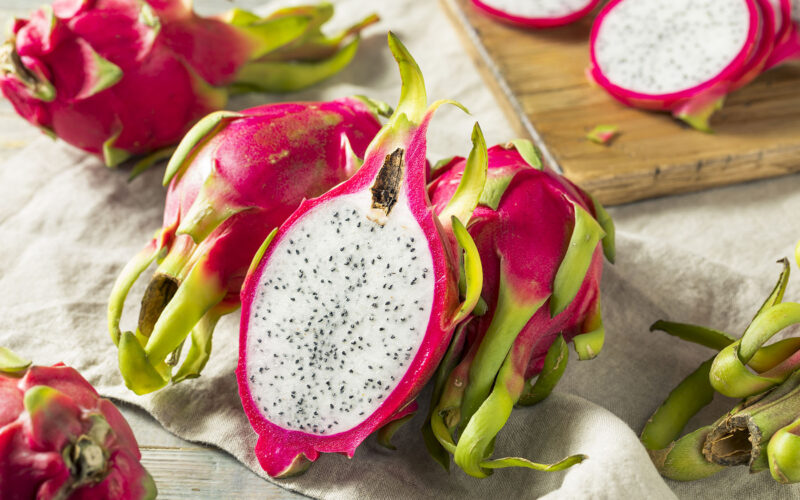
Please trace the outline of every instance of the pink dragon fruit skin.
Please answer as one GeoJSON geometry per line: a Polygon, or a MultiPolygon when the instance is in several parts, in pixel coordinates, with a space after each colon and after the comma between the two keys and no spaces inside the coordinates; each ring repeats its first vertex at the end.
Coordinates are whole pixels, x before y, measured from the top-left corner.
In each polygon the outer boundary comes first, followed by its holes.
{"type": "Polygon", "coordinates": [[[706,131],[710,130],[708,119],[712,113],[720,107],[725,95],[732,90],[741,87],[757,76],[765,66],[774,42],[774,17],[772,7],[768,0],[744,0],[750,17],[749,29],[745,40],[736,56],[716,75],[690,88],[664,94],[650,94],[626,89],[610,81],[603,72],[598,57],[598,39],[604,19],[620,4],[629,0],[611,0],[603,8],[598,15],[593,26],[590,42],[590,53],[591,65],[587,73],[588,77],[609,92],[612,97],[626,105],[643,109],[671,112],[694,127],[706,131]]]}
{"type": "MultiPolygon", "coordinates": [[[[389,45],[399,65],[403,83],[399,106],[368,148],[362,169],[354,177],[321,196],[307,201],[267,240],[265,254],[255,262],[243,288],[239,364],[237,370],[240,395],[247,416],[259,437],[255,452],[262,467],[272,477],[282,477],[302,472],[322,453],[340,453],[352,458],[357,446],[373,432],[410,415],[416,408],[415,398],[434,371],[446,348],[456,324],[474,308],[480,288],[480,272],[473,244],[458,220],[468,218],[478,199],[472,189],[448,223],[441,224],[433,214],[426,193],[426,128],[438,101],[427,111],[424,83],[418,66],[399,40],[389,32],[389,45]],[[465,249],[466,300],[459,305],[458,266],[448,233],[465,249]],[[326,285],[326,278],[340,272],[344,274],[342,285],[326,285]],[[317,342],[342,351],[317,356],[317,342]],[[347,304],[365,297],[374,303],[361,309],[347,304]],[[302,306],[308,297],[323,296],[333,304],[327,307],[321,300],[302,306]],[[271,294],[269,283],[285,281],[285,289],[271,294]],[[302,392],[296,405],[283,406],[283,391],[294,400],[302,392]],[[302,263],[304,258],[308,266],[290,270],[283,260],[302,263]],[[315,348],[292,350],[295,342],[312,342],[315,348]],[[270,391],[272,372],[280,374],[280,386],[270,391]],[[280,317],[286,307],[272,304],[291,299],[292,310],[280,317]],[[422,299],[412,301],[415,286],[422,287],[422,299]],[[303,373],[309,373],[316,385],[305,385],[303,373]],[[288,327],[295,322],[304,324],[294,334],[288,327]],[[312,241],[294,256],[307,237],[312,241]],[[350,342],[338,342],[339,335],[354,339],[350,342]],[[318,306],[325,315],[315,321],[318,306]],[[297,289],[289,279],[298,276],[297,289]],[[430,264],[417,274],[413,269],[430,264]],[[352,291],[345,288],[352,277],[352,291]],[[322,327],[313,326],[329,317],[322,327]],[[386,280],[381,288],[374,280],[386,280]],[[318,292],[316,286],[331,292],[318,292]]],[[[483,141],[477,128],[472,137],[478,150],[483,141]]],[[[479,179],[477,193],[483,189],[479,179]]]]}
{"type": "Polygon", "coordinates": [[[100,397],[78,372],[60,363],[50,367],[35,366],[12,373],[0,373],[0,497],[11,499],[110,499],[151,499],[156,497],[155,483],[140,463],[141,457],[135,437],[123,416],[111,402],[100,397]]]}
{"type": "MultiPolygon", "coordinates": [[[[535,17],[512,13],[511,9],[503,10],[503,5],[509,3],[507,2],[472,0],[472,3],[475,7],[489,15],[503,22],[527,28],[551,28],[570,24],[584,17],[600,4],[600,0],[585,0],[583,4],[564,14],[552,17],[535,17]]],[[[524,1],[519,3],[523,5],[524,1]]]]}
{"type": "Polygon", "coordinates": [[[780,0],[780,10],[782,22],[782,28],[776,35],[776,43],[773,51],[766,65],[766,69],[776,66],[784,62],[792,60],[796,60],[800,58],[800,4],[793,0],[780,0]]]}
{"type": "MultiPolygon", "coordinates": [[[[520,466],[558,471],[582,460],[582,456],[569,457],[555,466],[545,466],[522,459],[500,459],[487,464],[495,436],[507,419],[512,407],[497,402],[509,398],[510,404],[532,404],[547,396],[565,367],[567,355],[565,343],[574,340],[579,359],[590,359],[598,354],[603,342],[603,330],[600,309],[599,283],[602,271],[601,238],[603,251],[613,260],[613,225],[602,207],[570,181],[542,165],[531,143],[519,140],[507,146],[494,146],[488,150],[489,170],[485,192],[467,227],[480,253],[484,275],[483,298],[489,307],[484,315],[474,317],[466,328],[466,339],[454,344],[448,357],[455,356],[449,367],[444,362],[437,378],[443,384],[435,388],[431,417],[439,425],[434,432],[444,448],[454,454],[456,462],[470,475],[484,477],[497,467],[520,466]],[[541,373],[553,347],[560,349],[557,367],[547,369],[559,372],[546,391],[531,388],[531,378],[541,373]],[[579,246],[586,245],[580,258],[570,256],[571,248],[579,246]],[[453,432],[462,432],[458,444],[454,441],[453,432]],[[579,228],[581,220],[589,224],[579,228]]],[[[452,196],[464,169],[464,159],[456,158],[439,170],[428,188],[432,202],[439,211],[452,196]]],[[[435,457],[447,468],[450,459],[425,440],[435,457]]]]}
{"type": "Polygon", "coordinates": [[[288,91],[310,85],[338,71],[353,57],[358,37],[340,50],[340,42],[376,19],[373,15],[339,36],[326,39],[318,29],[333,13],[330,5],[284,9],[264,19],[236,9],[222,16],[203,18],[194,13],[189,2],[174,0],[59,0],[34,12],[29,20],[16,20],[11,38],[1,48],[4,69],[0,70],[0,89],[21,116],[50,134],[102,158],[108,166],[114,166],[133,156],[148,154],[173,146],[198,119],[225,106],[230,90],[288,91]],[[301,61],[275,53],[286,46],[322,48],[301,61]]]}
{"type": "Polygon", "coordinates": [[[172,378],[173,382],[198,376],[210,354],[212,333],[219,317],[236,309],[239,304],[239,292],[250,262],[269,232],[283,222],[304,198],[320,194],[353,175],[369,143],[380,128],[372,102],[358,98],[345,98],[329,102],[287,103],[261,106],[236,113],[219,111],[200,121],[183,141],[168,165],[165,182],[169,184],[162,229],[126,267],[117,279],[108,305],[109,330],[120,351],[120,369],[128,387],[140,394],[159,389],[172,378]],[[154,259],[159,265],[143,298],[137,333],[121,332],[119,324],[126,296],[131,286],[154,259]],[[174,376],[165,361],[191,333],[191,345],[185,361],[174,376]]]}

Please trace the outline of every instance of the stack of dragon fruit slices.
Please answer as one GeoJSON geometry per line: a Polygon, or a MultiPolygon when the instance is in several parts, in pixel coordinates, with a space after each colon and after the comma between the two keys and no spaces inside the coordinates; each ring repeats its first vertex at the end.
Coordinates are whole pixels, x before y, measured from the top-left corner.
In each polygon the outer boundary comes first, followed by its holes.
{"type": "Polygon", "coordinates": [[[611,0],[597,16],[592,30],[590,52],[591,62],[589,76],[619,101],[629,106],[669,112],[699,130],[710,131],[709,120],[712,114],[720,108],[728,94],[748,84],[763,72],[784,62],[800,57],[800,3],[796,0],[720,0],[710,1],[676,0],[667,3],[656,0],[611,0]]]}

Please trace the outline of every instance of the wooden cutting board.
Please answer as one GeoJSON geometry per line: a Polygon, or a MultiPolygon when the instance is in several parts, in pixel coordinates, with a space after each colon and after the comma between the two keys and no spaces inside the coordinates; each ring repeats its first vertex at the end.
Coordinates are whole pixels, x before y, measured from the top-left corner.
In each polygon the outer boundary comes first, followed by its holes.
{"type": "Polygon", "coordinates": [[[800,170],[800,63],[790,63],[769,71],[744,88],[730,95],[725,107],[712,118],[713,135],[687,128],[667,115],[628,108],[615,101],[599,87],[590,85],[584,73],[589,63],[588,41],[593,15],[569,26],[547,30],[530,31],[504,25],[476,11],[467,0],[442,0],[443,5],[459,31],[468,50],[512,122],[518,135],[532,138],[548,160],[574,181],[609,205],[781,175],[800,170]],[[598,145],[585,139],[586,133],[601,123],[619,126],[620,135],[609,145],[598,145]]]}

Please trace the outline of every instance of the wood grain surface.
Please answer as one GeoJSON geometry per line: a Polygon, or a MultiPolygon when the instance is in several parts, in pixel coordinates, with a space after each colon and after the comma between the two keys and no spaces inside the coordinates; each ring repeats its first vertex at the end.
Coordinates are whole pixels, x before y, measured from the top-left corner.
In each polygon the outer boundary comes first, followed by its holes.
{"type": "Polygon", "coordinates": [[[606,204],[615,204],[785,174],[800,170],[800,63],[789,63],[765,73],[746,87],[730,95],[724,108],[712,118],[713,134],[706,134],[687,128],[667,115],[628,108],[615,101],[600,88],[591,85],[583,74],[589,63],[588,41],[593,15],[563,28],[533,31],[508,26],[485,16],[471,7],[469,0],[442,0],[442,4],[462,36],[464,43],[520,135],[532,137],[550,162],[606,204]],[[585,139],[586,133],[600,123],[619,126],[620,134],[609,146],[598,145],[585,139]]]}

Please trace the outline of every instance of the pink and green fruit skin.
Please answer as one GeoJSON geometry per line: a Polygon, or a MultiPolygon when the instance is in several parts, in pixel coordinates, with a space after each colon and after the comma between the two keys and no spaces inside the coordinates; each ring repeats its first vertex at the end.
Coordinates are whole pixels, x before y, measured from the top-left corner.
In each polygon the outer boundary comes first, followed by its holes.
{"type": "Polygon", "coordinates": [[[145,247],[122,271],[111,293],[108,315],[111,337],[120,347],[120,368],[129,388],[140,394],[155,391],[170,379],[164,361],[192,332],[192,346],[182,369],[171,379],[175,382],[198,376],[209,356],[213,329],[219,317],[236,309],[239,304],[239,292],[251,261],[270,231],[284,222],[304,199],[320,195],[351,176],[359,168],[359,159],[381,126],[369,104],[360,98],[345,98],[327,102],[306,102],[265,105],[238,112],[218,112],[204,119],[187,135],[168,165],[165,183],[169,183],[162,227],[145,247]],[[120,330],[120,319],[128,290],[154,259],[159,265],[142,300],[142,308],[136,338],[120,330]],[[126,356],[132,352],[137,355],[133,358],[146,365],[131,364],[126,356]],[[148,365],[162,370],[159,374],[140,368],[148,365]],[[174,289],[166,293],[160,291],[168,281],[174,289]],[[127,335],[131,342],[123,346],[119,337],[127,335]]]}
{"type": "Polygon", "coordinates": [[[361,158],[381,125],[364,102],[356,98],[344,98],[328,102],[272,104],[248,109],[230,118],[220,131],[202,143],[193,151],[191,160],[171,179],[166,199],[163,230],[159,238],[161,244],[176,250],[190,248],[195,252],[207,251],[205,265],[208,272],[216,275],[227,292],[226,299],[238,304],[240,288],[250,262],[261,244],[272,229],[284,222],[304,199],[318,196],[352,176],[359,166],[351,155],[361,158]],[[181,233],[178,228],[188,229],[185,215],[196,212],[204,201],[219,212],[234,213],[209,234],[201,243],[193,241],[189,231],[181,233]]]}
{"type": "MultiPolygon", "coordinates": [[[[541,170],[534,168],[513,148],[498,145],[489,148],[487,186],[506,186],[495,209],[483,203],[478,205],[467,228],[478,248],[484,273],[484,285],[482,295],[488,306],[487,313],[474,319],[469,328],[466,358],[473,356],[493,319],[502,279],[508,291],[522,303],[538,301],[552,293],[554,280],[565,254],[573,230],[576,204],[596,217],[593,202],[583,191],[564,177],[545,167],[541,170]]],[[[560,333],[568,343],[576,334],[585,333],[592,317],[599,314],[599,285],[602,272],[603,249],[597,244],[584,279],[576,295],[563,311],[551,317],[550,307],[541,307],[527,322],[514,343],[514,364],[526,381],[540,372],[548,349],[560,333]]],[[[465,163],[464,159],[456,158],[448,165],[444,166],[429,186],[430,197],[437,210],[441,210],[452,196],[461,177],[465,163]]]]}
{"type": "Polygon", "coordinates": [[[200,17],[192,11],[191,2],[183,0],[57,0],[50,6],[41,7],[26,20],[18,19],[13,23],[13,33],[1,50],[0,89],[19,114],[34,125],[76,147],[103,158],[108,167],[117,165],[130,157],[152,153],[176,144],[192,125],[207,114],[224,107],[231,89],[240,84],[244,90],[286,91],[310,85],[340,70],[353,56],[357,39],[339,52],[339,43],[377,18],[371,17],[335,38],[325,38],[318,29],[332,14],[331,5],[285,9],[263,19],[238,9],[216,17],[200,17]],[[307,58],[294,62],[294,54],[274,52],[287,47],[311,50],[307,58]],[[296,72],[294,80],[280,80],[288,68],[296,72]]]}
{"type": "Polygon", "coordinates": [[[93,388],[77,371],[61,364],[50,367],[35,366],[15,374],[0,373],[0,498],[11,500],[21,499],[53,499],[90,500],[103,499],[135,500],[156,498],[156,489],[153,480],[140,463],[141,455],[134,435],[121,414],[109,400],[101,398],[93,388]]]}

